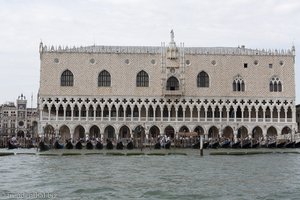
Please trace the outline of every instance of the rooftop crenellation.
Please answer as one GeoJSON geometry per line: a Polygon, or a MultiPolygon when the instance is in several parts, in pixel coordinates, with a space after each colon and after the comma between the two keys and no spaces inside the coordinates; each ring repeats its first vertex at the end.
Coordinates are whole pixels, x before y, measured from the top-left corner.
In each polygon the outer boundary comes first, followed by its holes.
{"type": "MultiPolygon", "coordinates": [[[[153,54],[159,54],[165,51],[161,49],[167,48],[163,42],[161,46],[105,46],[97,45],[87,46],[83,47],[83,46],[78,47],[72,46],[74,47],[64,46],[48,46],[41,43],[40,46],[40,53],[111,53],[142,54],[148,53],[153,54]]],[[[255,49],[245,48],[245,46],[237,47],[184,47],[179,49],[184,49],[184,54],[209,55],[252,55],[265,56],[270,55],[291,56],[295,56],[295,50],[294,46],[290,49],[255,49]]],[[[185,43],[181,43],[183,47],[185,43]]]]}

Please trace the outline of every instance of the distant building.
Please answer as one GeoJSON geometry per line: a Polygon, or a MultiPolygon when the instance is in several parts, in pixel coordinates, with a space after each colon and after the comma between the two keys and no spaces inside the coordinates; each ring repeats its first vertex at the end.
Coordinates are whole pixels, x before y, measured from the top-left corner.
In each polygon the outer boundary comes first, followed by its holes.
{"type": "Polygon", "coordinates": [[[39,101],[40,122],[39,133],[60,135],[64,138],[74,138],[83,137],[87,135],[115,139],[131,138],[137,133],[141,133],[146,137],[156,137],[160,135],[166,135],[174,138],[177,132],[197,132],[204,134],[206,138],[226,137],[232,139],[248,137],[258,138],[295,133],[297,126],[296,120],[294,67],[295,61],[295,47],[285,50],[249,49],[244,46],[238,47],[185,47],[183,42],[178,47],[174,40],[174,34],[172,30],[169,44],[161,43],[161,46],[148,47],[142,46],[107,46],[67,47],[48,47],[40,43],[40,78],[39,101]]]}
{"type": "Polygon", "coordinates": [[[16,101],[16,106],[13,102],[9,102],[4,104],[0,106],[0,135],[3,136],[11,136],[26,137],[24,136],[31,137],[35,137],[37,136],[38,126],[38,119],[39,119],[38,115],[37,108],[27,108],[27,101],[25,97],[22,93],[16,101]]]}

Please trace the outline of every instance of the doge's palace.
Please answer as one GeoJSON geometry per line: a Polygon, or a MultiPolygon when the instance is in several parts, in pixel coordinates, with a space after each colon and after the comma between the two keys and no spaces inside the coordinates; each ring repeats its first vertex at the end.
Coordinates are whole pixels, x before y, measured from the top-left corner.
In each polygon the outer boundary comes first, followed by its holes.
{"type": "Polygon", "coordinates": [[[135,137],[135,134],[140,133],[146,138],[166,135],[172,138],[179,132],[196,132],[204,134],[206,138],[226,137],[232,139],[249,137],[256,138],[294,134],[297,128],[295,112],[295,47],[285,50],[249,49],[244,46],[234,47],[185,47],[183,43],[176,44],[173,29],[170,34],[170,42],[166,43],[162,42],[160,46],[94,46],[79,47],[47,46],[41,43],[39,48],[40,56],[40,71],[39,110],[40,114],[39,135],[59,134],[62,138],[76,138],[88,136],[116,139],[135,137]]]}

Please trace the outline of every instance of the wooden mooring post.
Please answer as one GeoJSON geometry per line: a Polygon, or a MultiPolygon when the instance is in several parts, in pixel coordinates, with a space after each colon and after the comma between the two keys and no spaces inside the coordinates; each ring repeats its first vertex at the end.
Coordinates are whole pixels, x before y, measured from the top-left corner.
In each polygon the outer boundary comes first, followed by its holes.
{"type": "Polygon", "coordinates": [[[204,136],[200,135],[200,155],[202,158],[203,154],[203,137],[204,136]]]}

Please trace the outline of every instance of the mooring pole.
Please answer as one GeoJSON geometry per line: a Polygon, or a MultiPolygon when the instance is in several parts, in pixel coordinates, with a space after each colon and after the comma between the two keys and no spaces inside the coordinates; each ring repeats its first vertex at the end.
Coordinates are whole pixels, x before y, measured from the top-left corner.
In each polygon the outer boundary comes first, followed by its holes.
{"type": "Polygon", "coordinates": [[[203,137],[204,136],[200,135],[200,156],[203,156],[203,137]]]}

